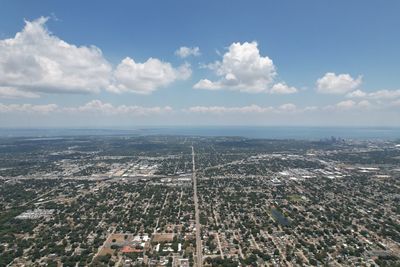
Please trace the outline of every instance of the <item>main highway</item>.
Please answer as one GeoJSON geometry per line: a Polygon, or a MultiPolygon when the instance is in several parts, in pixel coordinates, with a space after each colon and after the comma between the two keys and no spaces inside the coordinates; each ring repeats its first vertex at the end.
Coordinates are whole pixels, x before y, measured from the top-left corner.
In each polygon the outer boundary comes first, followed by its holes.
{"type": "Polygon", "coordinates": [[[197,256],[196,265],[198,267],[202,267],[203,260],[202,255],[202,250],[201,235],[200,237],[201,231],[200,227],[199,210],[198,204],[197,187],[196,169],[195,164],[195,153],[193,145],[192,148],[192,172],[193,192],[193,196],[195,208],[195,214],[196,234],[196,258],[197,256]]]}

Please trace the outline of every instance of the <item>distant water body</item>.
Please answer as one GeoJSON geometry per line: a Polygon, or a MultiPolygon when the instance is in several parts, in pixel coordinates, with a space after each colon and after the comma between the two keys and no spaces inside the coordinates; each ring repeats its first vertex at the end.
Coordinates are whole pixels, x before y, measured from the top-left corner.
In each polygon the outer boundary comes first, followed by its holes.
{"type": "Polygon", "coordinates": [[[376,139],[389,140],[400,139],[400,128],[378,127],[271,127],[258,127],[254,126],[248,127],[243,126],[205,127],[184,127],[180,126],[176,127],[169,126],[167,127],[145,127],[129,129],[118,128],[90,129],[63,129],[59,128],[35,129],[22,129],[0,128],[0,137],[39,137],[78,136],[102,135],[106,136],[115,135],[137,135],[141,136],[150,135],[174,135],[197,136],[237,136],[251,138],[280,139],[293,139],[316,140],[328,138],[332,137],[350,139],[376,139]]]}

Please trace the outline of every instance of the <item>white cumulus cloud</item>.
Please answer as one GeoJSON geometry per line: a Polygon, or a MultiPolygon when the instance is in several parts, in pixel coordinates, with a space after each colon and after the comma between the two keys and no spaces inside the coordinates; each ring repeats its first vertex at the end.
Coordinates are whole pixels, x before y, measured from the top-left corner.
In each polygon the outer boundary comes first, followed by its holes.
{"type": "Polygon", "coordinates": [[[272,60],[267,56],[261,57],[257,42],[244,42],[243,44],[238,42],[230,45],[227,52],[223,56],[222,60],[208,65],[209,68],[212,69],[219,78],[214,81],[207,79],[203,79],[194,85],[194,89],[207,89],[211,90],[224,89],[238,90],[238,91],[254,93],[263,92],[267,91],[273,82],[277,74],[272,60]]]}
{"type": "Polygon", "coordinates": [[[298,89],[294,87],[289,86],[285,83],[277,83],[273,85],[270,91],[270,93],[275,94],[292,94],[298,92],[298,89]]]}
{"type": "Polygon", "coordinates": [[[354,91],[347,94],[346,96],[350,98],[363,98],[375,100],[391,100],[395,98],[400,98],[400,89],[398,90],[380,90],[372,92],[366,92],[359,90],[354,91]]]}
{"type": "Polygon", "coordinates": [[[346,96],[346,97],[351,98],[362,98],[368,96],[366,95],[368,94],[363,91],[358,89],[358,90],[353,91],[348,93],[346,96]]]}
{"type": "Polygon", "coordinates": [[[182,58],[186,58],[190,56],[199,56],[201,55],[199,47],[189,47],[183,46],[181,47],[175,51],[175,54],[180,57],[182,58]]]}
{"type": "Polygon", "coordinates": [[[183,80],[188,79],[191,75],[191,69],[189,64],[184,64],[177,68],[174,68],[170,63],[161,61],[155,58],[149,58],[145,63],[139,63],[128,57],[119,64],[113,74],[113,82],[108,88],[109,91],[118,93],[127,92],[131,92],[141,94],[149,94],[161,87],[164,87],[177,80],[183,80]]]}
{"type": "Polygon", "coordinates": [[[172,108],[168,106],[162,107],[145,107],[134,105],[121,105],[115,106],[109,103],[105,103],[100,100],[93,100],[81,106],[64,108],[63,110],[67,112],[81,114],[87,114],[85,113],[93,114],[116,115],[127,115],[134,116],[145,115],[164,114],[172,111],[172,108]]]}
{"type": "Polygon", "coordinates": [[[146,107],[134,105],[114,105],[110,103],[106,103],[99,100],[92,100],[80,106],[62,107],[55,104],[34,105],[32,104],[4,104],[0,103],[0,113],[15,113],[38,114],[53,114],[57,113],[65,115],[67,114],[79,116],[86,115],[103,115],[112,116],[119,115],[134,116],[163,115],[172,112],[173,110],[170,106],[158,107],[160,106],[150,107],[146,107]]]}
{"type": "Polygon", "coordinates": [[[346,101],[342,101],[336,104],[336,107],[339,109],[350,109],[355,107],[356,106],[356,102],[352,100],[344,100],[346,101]]]}
{"type": "Polygon", "coordinates": [[[276,107],[270,106],[261,106],[253,104],[251,105],[235,107],[217,106],[194,106],[184,110],[185,111],[190,113],[207,114],[216,114],[220,115],[227,114],[265,114],[269,113],[280,114],[284,113],[288,114],[304,112],[311,112],[319,109],[316,107],[312,107],[298,108],[295,104],[291,103],[287,103],[276,107]]]}
{"type": "Polygon", "coordinates": [[[197,106],[191,107],[187,110],[192,113],[206,113],[217,114],[236,113],[244,114],[251,113],[262,113],[271,112],[275,110],[271,107],[261,107],[257,105],[251,105],[247,106],[237,107],[213,106],[197,106]]]}
{"type": "Polygon", "coordinates": [[[362,76],[357,77],[356,79],[352,77],[348,74],[341,74],[337,75],[331,72],[327,72],[322,78],[318,79],[316,83],[318,93],[335,94],[344,94],[349,92],[357,88],[361,85],[362,81],[362,76]]]}
{"type": "Polygon", "coordinates": [[[11,87],[20,90],[34,92],[85,93],[92,92],[96,92],[107,86],[109,82],[109,76],[111,72],[111,66],[103,57],[100,49],[94,46],[76,46],[68,43],[53,35],[46,29],[45,24],[48,18],[42,17],[31,22],[27,21],[24,29],[16,34],[14,38],[0,40],[0,86],[5,87],[11,87]]]}
{"type": "Polygon", "coordinates": [[[288,104],[284,104],[278,107],[279,112],[280,111],[287,112],[294,112],[298,111],[297,106],[295,104],[291,103],[286,103],[288,104]]]}
{"type": "MultiPolygon", "coordinates": [[[[186,79],[191,75],[190,65],[186,63],[175,69],[170,63],[154,58],[150,58],[144,63],[135,62],[132,58],[127,57],[114,69],[108,61],[104,58],[100,49],[94,46],[77,46],[66,42],[49,32],[46,27],[47,17],[40,17],[39,19],[25,22],[25,27],[12,38],[0,40],[0,97],[4,98],[27,97],[36,97],[43,93],[95,93],[107,89],[112,92],[130,92],[142,94],[148,94],[177,80],[186,79]]],[[[199,53],[195,48],[191,53],[199,53]]]]}
{"type": "Polygon", "coordinates": [[[35,113],[44,114],[48,114],[54,112],[58,110],[58,106],[55,104],[36,105],[28,104],[4,104],[0,103],[0,113],[26,113],[31,114],[35,113]]]}
{"type": "Polygon", "coordinates": [[[369,101],[365,100],[360,101],[358,102],[351,100],[346,100],[339,102],[333,106],[331,105],[324,107],[324,110],[332,111],[336,110],[340,111],[355,110],[362,110],[369,109],[374,107],[369,101]]]}

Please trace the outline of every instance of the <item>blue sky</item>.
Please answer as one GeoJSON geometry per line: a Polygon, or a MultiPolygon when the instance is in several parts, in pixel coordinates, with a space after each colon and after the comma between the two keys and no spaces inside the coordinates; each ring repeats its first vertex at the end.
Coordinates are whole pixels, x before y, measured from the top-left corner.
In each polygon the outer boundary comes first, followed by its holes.
{"type": "Polygon", "coordinates": [[[86,127],[152,125],[241,125],[400,126],[400,18],[398,14],[400,2],[396,1],[363,1],[107,1],[0,1],[0,122],[2,126],[25,127],[86,127]]]}

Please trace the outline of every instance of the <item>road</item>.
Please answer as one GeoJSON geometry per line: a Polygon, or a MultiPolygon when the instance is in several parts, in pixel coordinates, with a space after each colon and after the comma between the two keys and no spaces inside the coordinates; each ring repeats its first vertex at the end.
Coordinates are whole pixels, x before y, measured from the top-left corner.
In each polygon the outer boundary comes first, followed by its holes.
{"type": "Polygon", "coordinates": [[[193,190],[193,194],[195,209],[195,213],[196,233],[196,255],[197,259],[196,261],[197,265],[195,266],[200,267],[202,267],[203,260],[202,256],[202,252],[201,235],[200,237],[201,231],[200,227],[199,210],[198,204],[197,187],[196,171],[195,162],[195,153],[193,145],[192,148],[192,174],[193,190]]]}

